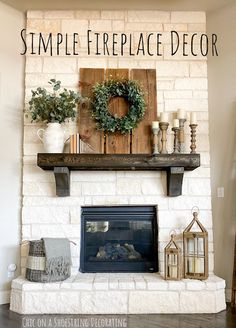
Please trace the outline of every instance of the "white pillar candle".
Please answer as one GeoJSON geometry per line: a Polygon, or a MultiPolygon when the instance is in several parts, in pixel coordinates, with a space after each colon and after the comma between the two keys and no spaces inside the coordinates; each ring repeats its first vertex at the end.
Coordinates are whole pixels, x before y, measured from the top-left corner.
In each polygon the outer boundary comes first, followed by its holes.
{"type": "Polygon", "coordinates": [[[168,113],[166,113],[162,112],[160,116],[160,122],[162,122],[167,123],[168,121],[168,113]]]}
{"type": "Polygon", "coordinates": [[[152,129],[158,129],[159,127],[159,121],[153,121],[152,124],[152,129]]]}
{"type": "Polygon", "coordinates": [[[190,124],[197,124],[197,117],[195,112],[192,112],[190,116],[190,124]]]}
{"type": "Polygon", "coordinates": [[[185,119],[186,118],[186,114],[184,109],[178,109],[177,116],[178,119],[185,119]]]}
{"type": "Polygon", "coordinates": [[[173,122],[173,127],[175,128],[179,128],[179,119],[174,119],[173,122]]]}

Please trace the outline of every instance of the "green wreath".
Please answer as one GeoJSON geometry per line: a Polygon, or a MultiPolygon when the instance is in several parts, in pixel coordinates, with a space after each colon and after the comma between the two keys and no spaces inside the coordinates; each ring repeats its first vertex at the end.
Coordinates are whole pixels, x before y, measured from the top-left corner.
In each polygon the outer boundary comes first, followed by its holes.
{"type": "Polygon", "coordinates": [[[139,85],[136,81],[132,80],[109,80],[104,82],[96,84],[93,88],[93,93],[92,114],[94,118],[97,122],[97,128],[105,132],[109,133],[117,131],[121,132],[123,134],[129,133],[132,129],[136,128],[139,122],[145,114],[145,104],[144,95],[139,85]],[[114,97],[122,97],[128,101],[129,105],[129,110],[127,114],[123,117],[119,117],[112,115],[109,111],[108,107],[110,100],[114,97]]]}

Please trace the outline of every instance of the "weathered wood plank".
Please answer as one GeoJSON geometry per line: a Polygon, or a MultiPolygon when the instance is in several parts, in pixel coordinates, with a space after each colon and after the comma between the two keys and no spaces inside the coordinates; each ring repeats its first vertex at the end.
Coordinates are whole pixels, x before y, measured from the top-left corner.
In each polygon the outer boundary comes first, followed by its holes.
{"type": "Polygon", "coordinates": [[[59,154],[39,153],[37,163],[40,168],[47,170],[52,170],[56,167],[67,167],[71,170],[121,170],[165,170],[171,167],[184,167],[185,170],[192,170],[200,166],[200,154],[159,154],[154,156],[147,154],[75,154],[69,154],[63,153],[59,154]]]}
{"type": "MultiPolygon", "coordinates": [[[[84,102],[81,106],[79,114],[78,124],[79,128],[79,132],[82,139],[83,140],[90,145],[93,152],[98,153],[104,153],[104,134],[96,129],[96,124],[93,118],[92,119],[90,104],[89,102],[84,102]]],[[[95,83],[104,81],[105,73],[104,69],[98,69],[80,68],[80,88],[81,94],[85,97],[92,97],[92,88],[95,83]]]]}
{"type": "Polygon", "coordinates": [[[152,69],[133,69],[130,73],[130,78],[136,80],[140,82],[141,87],[145,94],[146,110],[145,115],[142,120],[139,124],[137,128],[133,130],[132,135],[132,153],[152,153],[152,134],[151,127],[152,121],[157,120],[157,109],[156,86],[156,70],[152,69]]]}
{"type": "MultiPolygon", "coordinates": [[[[130,152],[130,136],[128,135],[123,135],[119,133],[115,133],[111,134],[107,134],[106,139],[106,148],[105,153],[108,154],[129,154],[130,152]]],[[[129,107],[127,102],[124,99],[120,97],[116,97],[111,100],[109,106],[109,110],[114,116],[115,114],[120,117],[121,117],[126,115],[128,111],[129,107]]],[[[128,79],[129,77],[129,70],[127,69],[107,69],[106,72],[106,79],[128,79]]]]}

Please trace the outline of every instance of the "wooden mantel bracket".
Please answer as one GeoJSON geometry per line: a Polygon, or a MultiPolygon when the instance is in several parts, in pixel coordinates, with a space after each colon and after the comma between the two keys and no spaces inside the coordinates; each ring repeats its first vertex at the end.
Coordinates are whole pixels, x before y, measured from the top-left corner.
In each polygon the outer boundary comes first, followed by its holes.
{"type": "Polygon", "coordinates": [[[64,154],[53,154],[39,153],[37,159],[37,165],[44,170],[53,170],[54,172],[56,183],[56,194],[61,197],[70,196],[70,171],[74,170],[81,171],[145,171],[166,171],[167,175],[167,195],[173,197],[178,196],[182,194],[182,186],[184,171],[191,171],[200,166],[200,154],[159,154],[154,156],[147,154],[64,154]]]}
{"type": "Polygon", "coordinates": [[[68,168],[69,167],[54,167],[54,173],[56,185],[56,195],[60,197],[63,197],[70,196],[70,172],[68,168]]]}
{"type": "Polygon", "coordinates": [[[182,195],[182,187],[184,172],[184,167],[171,167],[167,169],[167,195],[173,197],[179,196],[182,195]]]}

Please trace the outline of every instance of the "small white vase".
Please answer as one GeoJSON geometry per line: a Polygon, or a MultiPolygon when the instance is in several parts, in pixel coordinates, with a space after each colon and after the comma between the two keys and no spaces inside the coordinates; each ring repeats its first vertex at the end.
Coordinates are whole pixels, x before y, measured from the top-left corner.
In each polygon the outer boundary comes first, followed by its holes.
{"type": "Polygon", "coordinates": [[[44,145],[44,149],[46,153],[62,153],[64,148],[65,140],[65,131],[61,125],[62,124],[56,123],[48,123],[46,129],[39,129],[37,132],[38,138],[42,141],[44,145]]]}

